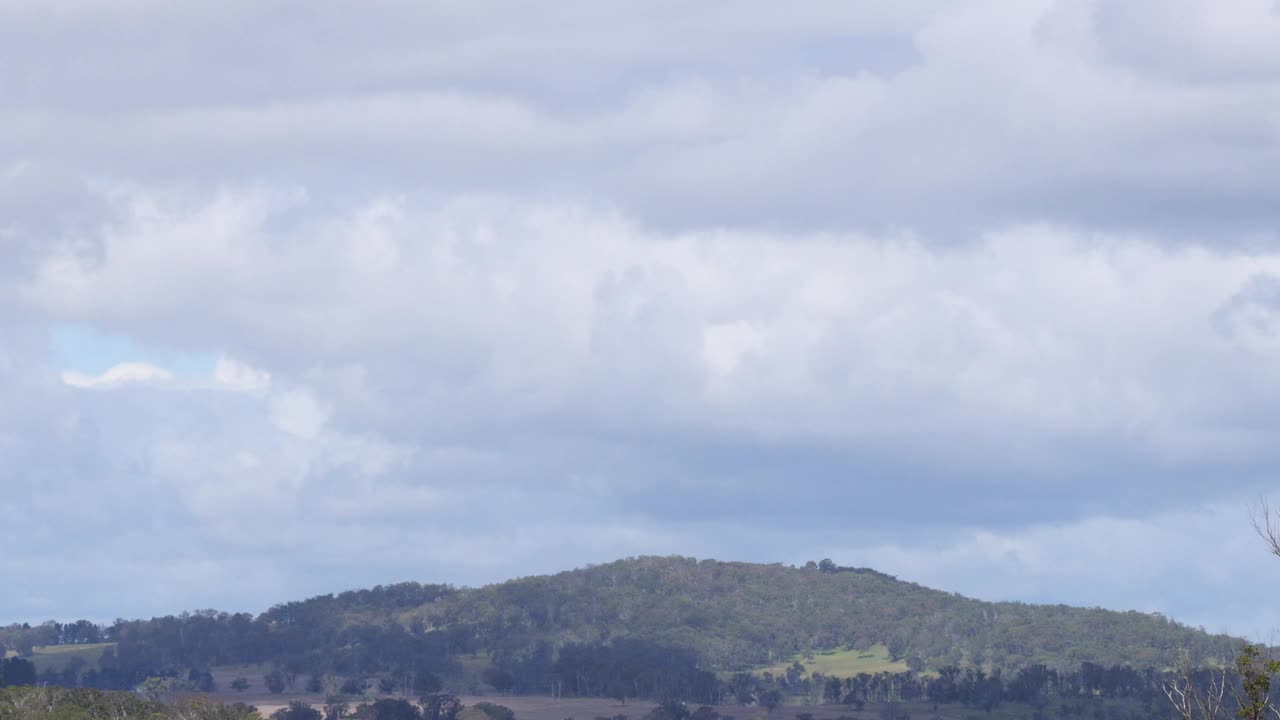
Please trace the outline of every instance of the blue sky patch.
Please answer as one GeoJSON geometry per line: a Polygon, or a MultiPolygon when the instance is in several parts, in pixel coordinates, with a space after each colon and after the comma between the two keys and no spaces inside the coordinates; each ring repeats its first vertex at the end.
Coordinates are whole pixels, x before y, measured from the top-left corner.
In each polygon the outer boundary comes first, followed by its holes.
{"type": "Polygon", "coordinates": [[[75,324],[63,324],[50,329],[51,360],[58,370],[75,371],[92,376],[99,375],[122,363],[142,362],[166,369],[178,376],[207,376],[213,373],[218,357],[217,353],[199,352],[181,352],[168,348],[142,343],[128,336],[99,329],[91,326],[75,324]]]}

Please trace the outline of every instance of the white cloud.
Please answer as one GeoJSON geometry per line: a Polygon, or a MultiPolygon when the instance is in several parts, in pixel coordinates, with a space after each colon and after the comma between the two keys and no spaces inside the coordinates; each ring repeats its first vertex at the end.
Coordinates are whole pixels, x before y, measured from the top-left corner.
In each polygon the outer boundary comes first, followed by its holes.
{"type": "Polygon", "coordinates": [[[115,365],[97,376],[90,376],[77,371],[64,371],[60,376],[64,383],[77,388],[101,390],[118,388],[123,385],[133,383],[147,384],[164,383],[174,380],[173,374],[166,369],[140,362],[132,362],[115,365]]]}
{"type": "Polygon", "coordinates": [[[274,395],[271,400],[271,417],[274,424],[282,430],[303,439],[309,440],[315,438],[328,420],[329,414],[309,391],[302,389],[294,389],[274,395]]]}
{"type": "Polygon", "coordinates": [[[270,385],[270,373],[243,364],[230,357],[224,355],[219,357],[214,372],[214,380],[217,385],[230,389],[242,391],[258,391],[267,389],[270,385]]]}

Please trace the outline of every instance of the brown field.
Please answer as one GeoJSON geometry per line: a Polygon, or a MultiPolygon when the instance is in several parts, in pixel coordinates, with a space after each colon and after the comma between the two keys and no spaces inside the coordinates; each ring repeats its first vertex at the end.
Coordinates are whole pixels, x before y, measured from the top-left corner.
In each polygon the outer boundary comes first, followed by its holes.
{"type": "MultiPolygon", "coordinates": [[[[650,701],[630,700],[625,706],[612,699],[600,698],[556,698],[530,695],[486,696],[463,695],[459,697],[466,706],[486,701],[512,708],[517,720],[591,720],[625,715],[630,720],[641,720],[656,704],[650,701]]],[[[220,701],[229,703],[240,702],[256,706],[264,718],[294,700],[299,700],[318,707],[325,701],[322,695],[290,691],[280,695],[270,694],[263,685],[262,677],[268,666],[215,667],[212,672],[219,690],[211,695],[220,701]],[[238,676],[246,677],[251,687],[242,694],[230,689],[231,682],[238,676]]],[[[714,706],[721,715],[738,720],[795,720],[798,713],[811,713],[815,720],[881,720],[884,714],[880,706],[870,703],[861,713],[843,705],[812,705],[790,704],[776,708],[770,717],[764,707],[732,705],[714,706]]],[[[945,709],[941,717],[927,704],[904,704],[897,705],[897,715],[912,720],[948,720],[945,709]]],[[[358,701],[370,701],[384,696],[371,692],[358,701]]]]}
{"type": "MultiPolygon", "coordinates": [[[[485,701],[507,706],[514,711],[517,720],[592,720],[625,715],[630,720],[640,720],[655,707],[654,703],[645,701],[630,701],[624,706],[612,699],[592,698],[554,698],[546,696],[465,696],[460,699],[467,705],[485,701]]],[[[723,716],[730,716],[736,720],[795,720],[798,713],[811,713],[815,720],[835,720],[842,717],[860,720],[879,720],[882,716],[881,708],[869,704],[862,713],[841,705],[787,705],[777,708],[769,718],[765,709],[757,706],[720,705],[715,708],[723,716]]],[[[323,697],[303,694],[265,695],[248,691],[243,695],[227,692],[217,692],[218,699],[227,702],[239,701],[255,705],[264,717],[287,705],[290,700],[300,700],[319,707],[323,702],[323,697]]],[[[914,720],[929,720],[938,717],[928,705],[900,704],[898,708],[898,718],[906,716],[914,720]]],[[[370,694],[363,700],[374,700],[377,696],[370,694]]]]}

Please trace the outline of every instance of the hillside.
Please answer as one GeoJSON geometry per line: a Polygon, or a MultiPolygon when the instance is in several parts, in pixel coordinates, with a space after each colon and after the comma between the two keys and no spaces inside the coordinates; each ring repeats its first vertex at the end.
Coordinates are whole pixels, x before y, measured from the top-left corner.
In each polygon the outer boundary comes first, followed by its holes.
{"type": "Polygon", "coordinates": [[[0,641],[8,648],[57,645],[58,628],[78,627],[77,636],[117,644],[79,682],[119,688],[157,674],[182,675],[199,684],[215,666],[275,664],[293,674],[328,674],[346,677],[428,673],[444,678],[475,678],[483,668],[498,673],[489,680],[518,691],[546,691],[551,678],[567,678],[579,694],[599,693],[623,675],[643,695],[640,677],[654,689],[675,678],[689,688],[744,671],[783,673],[797,661],[832,675],[911,669],[934,670],[950,666],[1017,669],[1039,664],[1068,671],[1087,663],[1161,669],[1173,666],[1185,650],[1198,663],[1229,655],[1241,641],[1196,630],[1156,615],[1108,610],[979,601],[905,582],[869,569],[841,568],[828,561],[803,567],[644,556],[545,576],[527,577],[474,589],[406,583],[281,604],[258,616],[205,612],[85,629],[82,624],[0,629],[0,641]]]}
{"type": "Polygon", "coordinates": [[[396,615],[403,622],[421,621],[429,627],[475,626],[481,649],[516,652],[538,641],[596,643],[623,635],[696,650],[706,666],[722,671],[750,669],[819,650],[886,645],[891,655],[918,669],[968,663],[1014,668],[1036,663],[1071,668],[1083,662],[1165,667],[1175,664],[1184,649],[1197,659],[1218,658],[1236,645],[1229,637],[1209,635],[1157,615],[1109,610],[980,601],[902,581],[870,569],[801,567],[647,556],[545,576],[527,577],[452,595],[396,615]]]}

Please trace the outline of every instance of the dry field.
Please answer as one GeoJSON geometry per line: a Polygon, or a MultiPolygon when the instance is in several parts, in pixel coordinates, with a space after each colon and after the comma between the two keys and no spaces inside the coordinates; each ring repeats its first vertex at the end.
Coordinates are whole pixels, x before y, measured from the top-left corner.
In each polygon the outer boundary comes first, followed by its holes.
{"type": "MultiPolygon", "coordinates": [[[[543,696],[492,696],[480,697],[469,696],[460,698],[467,705],[484,701],[507,706],[513,710],[517,720],[592,720],[624,715],[630,720],[641,720],[654,707],[654,703],[630,701],[624,706],[611,699],[589,698],[554,698],[543,696]]],[[[798,713],[811,713],[815,720],[835,720],[840,717],[861,720],[880,720],[881,712],[870,706],[862,712],[857,712],[846,706],[834,705],[801,706],[789,705],[777,708],[768,719],[765,708],[755,706],[722,705],[715,708],[723,716],[730,716],[736,720],[795,720],[798,713]]],[[[234,697],[226,693],[218,693],[221,700],[228,701],[237,700],[255,705],[264,717],[287,704],[290,699],[297,699],[319,706],[324,699],[317,696],[278,696],[256,697],[234,697]]],[[[935,717],[931,708],[923,705],[899,705],[898,713],[908,713],[912,720],[924,720],[935,717]]],[[[366,699],[372,700],[376,696],[370,695],[366,699]]]]}
{"type": "MultiPolygon", "coordinates": [[[[612,699],[598,698],[554,698],[547,696],[491,696],[464,696],[460,698],[466,706],[481,702],[490,702],[512,708],[517,720],[591,720],[625,715],[630,720],[641,720],[656,704],[648,701],[629,701],[625,706],[612,699]]],[[[264,666],[215,667],[212,674],[219,689],[212,697],[226,703],[241,702],[256,706],[265,718],[294,699],[319,707],[324,701],[323,695],[293,692],[277,695],[270,694],[263,685],[262,674],[270,668],[264,666]],[[235,677],[246,677],[251,687],[243,693],[237,693],[229,688],[235,677]]],[[[721,715],[736,720],[795,720],[798,713],[811,713],[814,720],[835,720],[840,717],[852,720],[882,720],[881,709],[871,704],[861,713],[842,705],[786,705],[775,709],[771,716],[760,706],[720,705],[715,708],[721,715]]],[[[930,705],[898,705],[899,718],[905,712],[913,720],[930,720],[936,716],[930,705]]],[[[361,701],[377,699],[378,695],[369,692],[361,701]]]]}
{"type": "MultiPolygon", "coordinates": [[[[465,705],[486,701],[506,706],[514,710],[517,720],[593,720],[597,717],[613,717],[623,713],[631,720],[639,720],[655,706],[651,703],[630,702],[624,707],[613,700],[593,698],[556,698],[536,696],[489,696],[483,697],[465,696],[460,698],[465,705]]],[[[296,699],[319,707],[323,702],[323,697],[308,695],[268,696],[254,695],[234,696],[227,693],[218,693],[218,698],[225,702],[245,702],[256,706],[261,714],[265,717],[296,699]]],[[[748,720],[749,715],[736,714],[737,720],[748,720]]],[[[373,700],[379,696],[370,694],[362,700],[373,700]]],[[[783,717],[779,711],[775,714],[777,720],[783,717]]],[[[758,715],[763,720],[763,710],[758,715]]]]}

